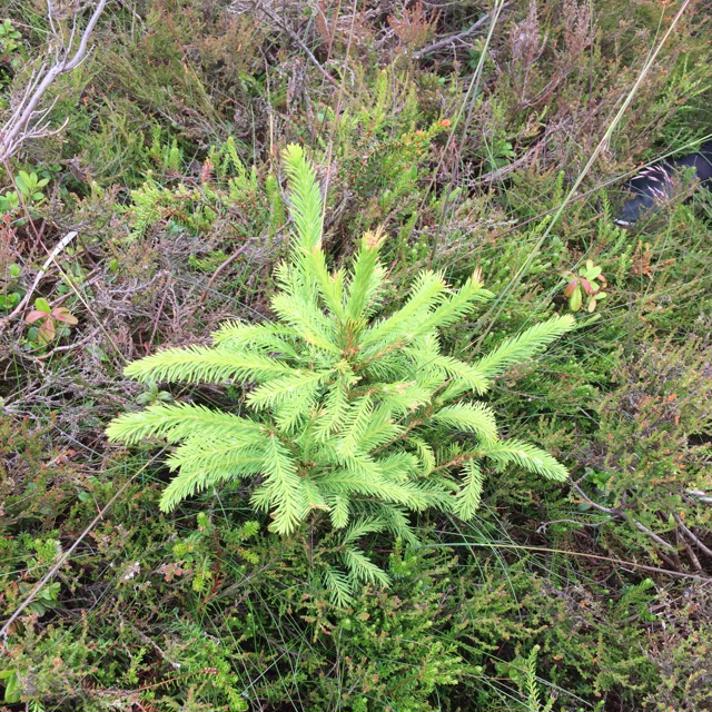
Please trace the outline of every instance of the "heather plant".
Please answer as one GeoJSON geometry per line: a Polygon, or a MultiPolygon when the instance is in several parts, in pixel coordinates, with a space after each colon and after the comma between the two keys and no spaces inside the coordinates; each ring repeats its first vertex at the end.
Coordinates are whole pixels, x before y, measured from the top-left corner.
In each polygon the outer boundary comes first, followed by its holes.
{"type": "Polygon", "coordinates": [[[199,181],[182,177],[178,169],[184,162],[183,155],[175,140],[170,143],[161,143],[159,134],[154,134],[152,143],[146,150],[158,170],[157,177],[151,170],[141,184],[130,192],[131,202],[121,210],[126,214],[129,227],[128,242],[141,241],[154,230],[167,229],[172,231],[204,236],[231,212],[238,209],[244,210],[250,222],[243,226],[239,221],[231,220],[231,230],[247,236],[259,232],[264,224],[268,222],[270,235],[274,235],[284,219],[281,197],[274,191],[275,177],[268,173],[264,178],[265,191],[260,193],[260,184],[255,166],[249,168],[240,160],[234,140],[230,137],[223,143],[211,147],[200,167],[199,181]],[[244,209],[248,206],[253,209],[249,212],[244,209]]]}
{"type": "MultiPolygon", "coordinates": [[[[712,707],[712,596],[712,483],[710,479],[710,194],[704,190],[624,232],[613,223],[619,187],[645,163],[692,151],[709,138],[711,46],[704,3],[636,2],[622,18],[618,1],[505,2],[413,3],[275,3],[150,0],[107,4],[79,67],[55,81],[37,109],[58,133],[27,141],[2,171],[0,232],[0,489],[1,707],[58,712],[127,709],[397,710],[401,712],[538,710],[619,710],[695,712],[712,707]],[[312,508],[287,535],[268,531],[269,516],[254,513],[249,497],[272,479],[267,469],[203,484],[170,515],[157,510],[169,479],[189,475],[187,466],[168,473],[153,435],[139,448],[109,448],[99,433],[117,413],[194,402],[274,429],[296,463],[300,489],[315,484],[326,498],[328,468],[303,452],[309,418],[321,418],[334,380],[321,382],[302,422],[284,434],[273,405],[259,409],[247,400],[268,381],[219,375],[183,386],[159,376],[140,387],[115,374],[126,362],[170,345],[200,344],[228,318],[286,323],[269,307],[275,264],[289,256],[290,226],[278,147],[292,142],[324,155],[326,264],[344,268],[344,299],[363,233],[384,226],[377,257],[388,273],[364,330],[398,311],[425,266],[459,287],[479,266],[497,303],[478,301],[461,321],[436,330],[440,353],[475,365],[505,339],[559,312],[587,324],[546,354],[498,375],[487,392],[466,391],[441,407],[484,401],[495,408],[500,443],[523,439],[560,457],[571,469],[571,482],[558,483],[482,456],[474,459],[486,480],[480,506],[468,522],[453,514],[465,479],[462,467],[436,468],[481,446],[476,434],[433,421],[438,396],[392,421],[411,432],[367,453],[380,466],[388,455],[419,454],[408,436],[425,441],[437,459],[433,471],[387,476],[422,489],[433,476],[449,486],[449,500],[424,511],[362,492],[348,495],[347,526],[333,527],[328,509],[312,508]],[[48,317],[26,324],[32,305],[71,310],[77,325],[55,320],[56,337],[41,347],[36,336],[48,317]],[[383,569],[391,585],[352,586],[353,563],[361,554],[383,569]],[[384,507],[399,509],[412,527],[393,543],[384,507]],[[641,83],[638,76],[682,6],[683,14],[641,83]],[[335,578],[353,591],[347,607],[333,604],[335,578]],[[44,260],[70,230],[78,234],[40,274],[44,260]],[[611,119],[634,84],[634,99],[611,134],[611,119]],[[579,175],[604,137],[603,148],[579,185],[579,175]],[[609,283],[580,272],[589,259],[609,283]],[[572,309],[562,291],[576,277],[572,309]],[[590,295],[583,278],[602,288],[590,295]]],[[[54,63],[53,38],[69,40],[76,9],[76,40],[97,3],[7,1],[0,26],[0,112],[4,123],[20,104],[43,57],[54,63]]],[[[398,375],[359,367],[356,353],[342,357],[361,380],[347,390],[348,404],[379,384],[414,380],[411,352],[424,340],[396,346],[398,375]]],[[[298,336],[281,336],[286,346],[246,347],[293,369],[324,371],[327,356],[298,336]]],[[[338,339],[339,322],[317,291],[317,307],[338,339]]],[[[335,447],[349,428],[339,423],[325,439],[335,447]]],[[[189,437],[168,444],[168,454],[181,452],[189,437]]]]}
{"type": "Polygon", "coordinates": [[[362,536],[384,531],[413,540],[407,514],[432,508],[470,519],[478,507],[486,473],[515,465],[558,482],[567,478],[566,468],[546,452],[524,441],[500,438],[493,408],[478,398],[487,392],[495,376],[512,364],[532,356],[574,326],[571,316],[555,317],[509,339],[473,364],[443,353],[439,331],[458,322],[491,296],[475,272],[460,288],[449,288],[442,274],[425,270],[418,276],[404,305],[387,316],[377,317],[388,278],[378,258],[384,234],[371,231],[364,236],[350,272],[328,270],[322,243],[323,201],[314,171],[299,146],[293,145],[284,151],[294,235],[290,258],[277,268],[278,291],[271,300],[277,320],[265,323],[227,322],[213,336],[213,345],[166,349],[128,365],[126,374],[152,384],[155,380],[189,383],[241,383],[246,389],[246,415],[189,403],[157,403],[140,412],[121,415],[106,430],[111,439],[131,444],[157,436],[177,446],[167,460],[171,470],[177,473],[162,495],[161,508],[166,512],[197,492],[230,481],[253,479],[251,502],[255,509],[271,513],[273,531],[289,536],[304,524],[326,522],[344,534],[341,561],[349,575],[333,568],[327,574],[337,599],[345,600],[354,581],[387,584],[387,576],[355,545],[362,536]]]}

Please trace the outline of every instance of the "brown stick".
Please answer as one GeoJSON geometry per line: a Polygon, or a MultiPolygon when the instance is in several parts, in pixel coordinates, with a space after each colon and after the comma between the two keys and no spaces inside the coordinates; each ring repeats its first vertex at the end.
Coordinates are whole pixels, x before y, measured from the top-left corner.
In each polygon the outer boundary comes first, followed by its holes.
{"type": "Polygon", "coordinates": [[[686,537],[708,556],[712,558],[712,550],[701,541],[684,523],[678,514],[676,513],[673,515],[679,528],[685,537],[686,537]]]}
{"type": "MultiPolygon", "coordinates": [[[[425,56],[433,53],[450,45],[461,42],[475,33],[485,25],[490,20],[490,14],[488,13],[479,18],[475,23],[465,30],[448,35],[421,49],[413,53],[414,58],[419,59],[425,56]]],[[[507,2],[503,7],[507,5],[507,2]]]]}
{"type": "MultiPolygon", "coordinates": [[[[588,497],[578,484],[571,482],[572,486],[580,497],[584,499],[587,504],[600,511],[616,518],[625,520],[625,514],[617,509],[606,507],[597,503],[588,497]]],[[[635,527],[640,531],[648,536],[659,545],[669,551],[675,552],[676,548],[671,544],[660,537],[647,527],[636,520],[632,520],[635,527]]]]}

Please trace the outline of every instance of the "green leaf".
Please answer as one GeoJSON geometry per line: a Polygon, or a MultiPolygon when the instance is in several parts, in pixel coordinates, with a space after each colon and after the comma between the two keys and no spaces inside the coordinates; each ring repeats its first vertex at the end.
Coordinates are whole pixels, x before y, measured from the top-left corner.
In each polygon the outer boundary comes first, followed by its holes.
{"type": "Polygon", "coordinates": [[[278,293],[271,300],[272,307],[279,317],[293,328],[296,336],[309,344],[329,353],[341,356],[341,349],[335,344],[333,329],[323,314],[315,309],[314,305],[305,300],[296,298],[285,293],[278,293]]]}
{"type": "Polygon", "coordinates": [[[348,410],[344,419],[340,434],[335,446],[338,453],[345,458],[351,457],[365,450],[361,444],[361,440],[370,423],[373,412],[373,402],[370,396],[364,396],[353,403],[348,410]]]}
{"type": "Polygon", "coordinates": [[[342,377],[330,386],[326,396],[322,402],[322,406],[319,412],[319,416],[314,424],[314,432],[315,436],[319,441],[324,442],[336,431],[341,429],[344,423],[344,419],[349,411],[348,390],[347,379],[342,377]]]}
{"type": "Polygon", "coordinates": [[[530,358],[541,352],[551,343],[575,327],[575,319],[569,315],[553,317],[546,321],[531,327],[515,337],[507,339],[497,348],[474,364],[475,368],[489,378],[493,377],[513,365],[530,358]]]}
{"type": "Polygon", "coordinates": [[[545,451],[533,445],[514,439],[491,443],[482,449],[482,454],[497,463],[502,465],[514,463],[526,470],[538,474],[555,481],[564,482],[568,477],[568,470],[552,456],[545,451]]]}
{"type": "Polygon", "coordinates": [[[474,514],[479,507],[481,500],[484,478],[483,474],[478,464],[473,460],[468,460],[463,467],[464,474],[463,485],[456,497],[456,511],[459,517],[464,520],[469,520],[474,514]]]}
{"type": "Polygon", "coordinates": [[[294,246],[305,254],[310,254],[314,248],[321,248],[321,240],[323,204],[315,173],[312,167],[307,160],[302,148],[295,144],[290,144],[284,149],[283,160],[289,183],[290,193],[289,197],[290,213],[295,225],[297,240],[294,246]]]}
{"type": "Polygon", "coordinates": [[[38,177],[34,174],[31,175],[21,169],[16,176],[15,179],[16,186],[23,195],[28,196],[32,190],[38,177]]]}
{"type": "Polygon", "coordinates": [[[178,473],[163,491],[160,502],[161,511],[170,512],[182,501],[210,487],[227,481],[260,473],[264,466],[264,455],[259,451],[241,444],[222,440],[213,440],[195,439],[178,448],[167,462],[171,469],[178,469],[178,473]]]}
{"type": "Polygon", "coordinates": [[[354,580],[358,580],[368,584],[374,584],[386,587],[390,584],[390,579],[386,572],[371,561],[363,552],[356,548],[349,547],[343,552],[342,557],[344,563],[354,580]]]}
{"type": "Polygon", "coordinates": [[[218,346],[223,346],[228,349],[240,351],[248,347],[268,351],[273,354],[278,353],[285,356],[296,357],[297,352],[291,342],[294,338],[293,330],[289,326],[271,323],[249,324],[235,320],[223,324],[212,336],[213,343],[218,346]]]}
{"type": "Polygon", "coordinates": [[[404,306],[390,317],[377,323],[365,331],[360,342],[361,348],[367,353],[371,353],[381,351],[399,339],[403,338],[403,345],[412,339],[412,326],[415,320],[421,321],[423,317],[436,302],[438,298],[445,290],[446,286],[441,274],[429,271],[424,271],[418,275],[408,300],[404,306]]]}
{"type": "Polygon", "coordinates": [[[324,585],[330,593],[332,601],[338,607],[344,608],[350,605],[353,600],[352,586],[347,576],[341,571],[332,567],[328,567],[324,569],[323,576],[324,585]]]}
{"type": "Polygon", "coordinates": [[[362,537],[371,534],[382,532],[384,529],[384,525],[383,521],[376,517],[369,517],[360,520],[352,524],[344,535],[343,540],[343,544],[352,544],[362,537]]]}
{"type": "Polygon", "coordinates": [[[34,301],[34,307],[38,310],[50,314],[52,309],[48,301],[45,298],[39,297],[34,301]]]}
{"type": "Polygon", "coordinates": [[[287,400],[298,398],[302,403],[305,410],[310,405],[313,394],[323,381],[330,375],[330,371],[321,372],[297,371],[295,371],[287,375],[277,377],[263,384],[248,395],[247,401],[251,407],[257,409],[272,408],[287,400]]]}
{"type": "Polygon", "coordinates": [[[432,416],[433,422],[463,431],[476,434],[482,442],[494,442],[497,438],[497,427],[493,409],[482,403],[477,402],[473,403],[457,404],[444,407],[432,416]]]}
{"type": "Polygon", "coordinates": [[[383,270],[378,261],[379,252],[383,241],[383,235],[378,231],[374,233],[367,232],[361,240],[360,247],[354,262],[353,275],[349,286],[346,310],[346,315],[352,322],[360,323],[369,317],[383,282],[383,270]]]}
{"type": "Polygon", "coordinates": [[[494,295],[483,287],[476,272],[465,283],[462,287],[449,297],[443,300],[431,314],[414,325],[412,337],[428,333],[433,329],[445,327],[457,322],[472,311],[477,303],[491,299],[494,295]]]}
{"type": "Polygon", "coordinates": [[[240,382],[262,382],[270,378],[294,373],[293,368],[262,354],[196,346],[181,348],[167,349],[133,362],[124,369],[125,375],[146,382],[160,380],[189,383],[213,383],[232,380],[240,382]]]}
{"type": "Polygon", "coordinates": [[[433,365],[443,369],[453,381],[444,392],[441,397],[446,401],[456,397],[466,391],[471,391],[478,395],[484,394],[489,389],[490,381],[482,370],[476,367],[449,356],[438,355],[430,361],[433,365]]]}
{"type": "Polygon", "coordinates": [[[297,473],[296,464],[287,450],[276,436],[271,436],[265,448],[264,466],[266,478],[264,483],[261,487],[272,510],[273,523],[270,527],[279,534],[289,534],[293,532],[306,514],[308,510],[308,505],[300,478],[297,473]]]}
{"type": "Polygon", "coordinates": [[[431,445],[424,440],[418,437],[411,437],[406,441],[417,451],[421,464],[420,470],[422,475],[427,475],[431,473],[436,465],[436,461],[435,454],[431,445]]]}
{"type": "Polygon", "coordinates": [[[347,526],[349,519],[349,501],[347,497],[338,495],[331,495],[327,498],[330,503],[330,517],[332,525],[335,529],[340,529],[347,526]]]}
{"type": "Polygon", "coordinates": [[[112,420],[105,432],[110,440],[133,444],[152,437],[161,438],[171,443],[179,442],[195,434],[206,438],[219,435],[239,438],[244,438],[244,442],[255,442],[262,438],[264,433],[263,426],[256,422],[227,412],[210,409],[204,406],[183,403],[179,404],[171,404],[157,403],[139,412],[123,414],[112,420]]]}
{"type": "Polygon", "coordinates": [[[5,680],[4,702],[11,704],[19,703],[21,699],[21,688],[18,676],[15,670],[6,669],[1,671],[0,672],[0,680],[5,680]]]}

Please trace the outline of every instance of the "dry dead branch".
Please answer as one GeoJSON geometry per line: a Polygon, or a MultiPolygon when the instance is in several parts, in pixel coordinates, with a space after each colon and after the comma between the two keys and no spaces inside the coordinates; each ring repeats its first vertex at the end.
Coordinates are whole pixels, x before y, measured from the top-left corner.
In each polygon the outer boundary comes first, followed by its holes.
{"type": "Polygon", "coordinates": [[[89,52],[89,42],[96,25],[109,0],[99,0],[80,35],[78,25],[78,12],[74,15],[69,36],[66,40],[62,38],[58,30],[52,0],[48,0],[47,14],[52,38],[49,45],[47,56],[38,69],[34,71],[8,119],[0,130],[0,163],[5,164],[20,148],[28,140],[50,135],[62,129],[64,124],[58,128],[52,129],[48,118],[54,106],[54,102],[41,109],[42,100],[47,91],[59,76],[73,70],[81,64],[89,52]]]}

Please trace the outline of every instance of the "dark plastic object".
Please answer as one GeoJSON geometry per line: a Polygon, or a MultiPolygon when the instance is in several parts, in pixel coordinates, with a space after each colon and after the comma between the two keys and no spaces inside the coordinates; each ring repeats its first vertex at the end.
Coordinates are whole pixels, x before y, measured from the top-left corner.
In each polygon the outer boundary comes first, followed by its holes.
{"type": "Polygon", "coordinates": [[[694,168],[700,184],[712,189],[712,142],[705,142],[698,152],[677,158],[664,160],[645,169],[633,178],[627,185],[628,190],[635,196],[625,202],[614,221],[618,225],[624,227],[631,227],[641,216],[645,212],[671,196],[673,188],[672,178],[675,172],[687,168],[694,168]]]}

